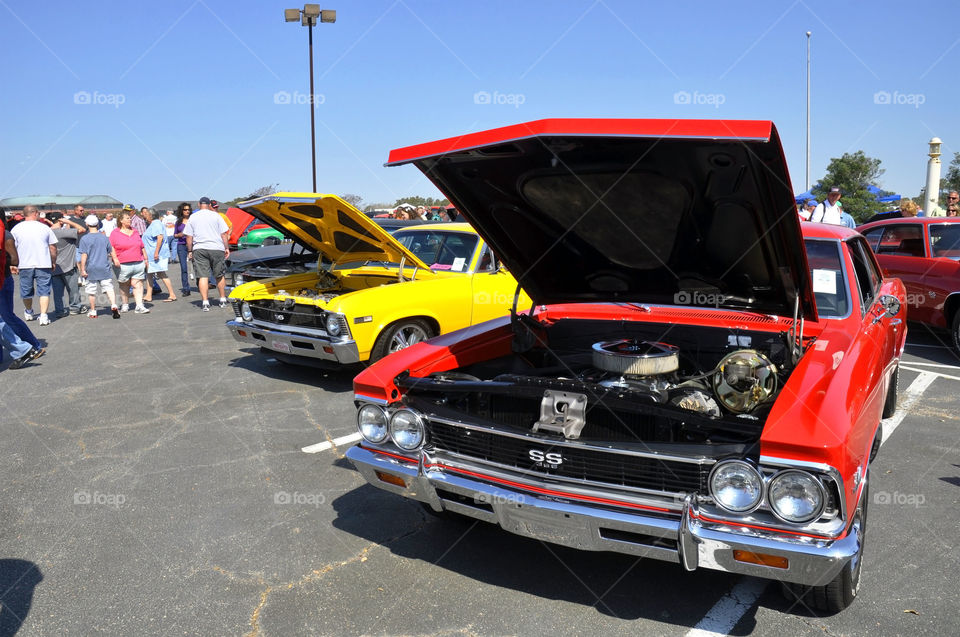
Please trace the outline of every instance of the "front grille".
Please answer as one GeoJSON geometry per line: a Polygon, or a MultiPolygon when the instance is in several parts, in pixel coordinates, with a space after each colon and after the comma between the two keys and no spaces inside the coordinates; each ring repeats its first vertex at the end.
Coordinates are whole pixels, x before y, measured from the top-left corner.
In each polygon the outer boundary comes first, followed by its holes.
{"type": "Polygon", "coordinates": [[[297,327],[305,327],[317,329],[325,329],[325,312],[319,308],[298,304],[286,309],[277,303],[270,303],[251,303],[251,311],[254,319],[266,322],[297,327]]]}
{"type": "Polygon", "coordinates": [[[606,483],[615,486],[670,492],[706,492],[706,485],[711,465],[664,460],[582,448],[572,445],[553,445],[548,441],[531,437],[526,439],[500,435],[493,432],[474,430],[431,420],[429,424],[430,442],[436,449],[549,476],[606,483]],[[555,466],[537,466],[528,455],[531,450],[561,454],[562,462],[555,466]]]}

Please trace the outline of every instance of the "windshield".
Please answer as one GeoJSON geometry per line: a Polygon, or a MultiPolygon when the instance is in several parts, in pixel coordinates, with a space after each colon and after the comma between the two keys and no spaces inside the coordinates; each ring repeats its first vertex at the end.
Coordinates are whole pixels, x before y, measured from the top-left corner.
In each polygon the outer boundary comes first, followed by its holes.
{"type": "Polygon", "coordinates": [[[399,242],[425,263],[429,265],[432,270],[448,270],[458,272],[465,272],[469,268],[478,240],[478,236],[468,233],[431,230],[405,230],[394,235],[399,242]]]}
{"type": "Polygon", "coordinates": [[[805,244],[818,314],[819,318],[842,318],[848,314],[850,306],[847,291],[848,287],[844,277],[841,261],[841,247],[839,242],[835,240],[824,240],[806,239],[805,244]]]}
{"type": "Polygon", "coordinates": [[[947,257],[955,259],[960,259],[960,223],[953,223],[949,224],[931,224],[929,227],[931,247],[931,254],[935,257],[947,257]]]}

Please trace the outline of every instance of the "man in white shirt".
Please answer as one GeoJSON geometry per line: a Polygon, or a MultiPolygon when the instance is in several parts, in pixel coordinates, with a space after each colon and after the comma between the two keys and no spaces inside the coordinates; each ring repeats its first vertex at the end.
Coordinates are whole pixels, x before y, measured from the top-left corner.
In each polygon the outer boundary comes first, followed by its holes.
{"type": "Polygon", "coordinates": [[[109,237],[113,230],[115,230],[117,226],[117,222],[112,211],[106,211],[104,218],[100,222],[100,230],[105,236],[109,237]]]}
{"type": "Polygon", "coordinates": [[[813,222],[818,222],[827,223],[835,225],[843,225],[841,216],[842,210],[838,203],[842,194],[839,187],[831,187],[827,196],[827,200],[817,205],[810,219],[813,222]]]}
{"type": "Polygon", "coordinates": [[[184,228],[189,258],[193,258],[199,292],[201,293],[203,311],[210,311],[208,296],[210,275],[216,279],[221,309],[228,306],[225,289],[225,259],[229,254],[229,227],[219,214],[210,207],[210,198],[202,197],[199,202],[200,208],[191,214],[184,228]]]}
{"type": "Polygon", "coordinates": [[[165,240],[169,250],[170,250],[170,263],[177,263],[177,248],[176,248],[174,235],[177,222],[177,218],[174,214],[173,210],[167,210],[165,215],[162,217],[161,222],[163,224],[165,232],[165,240]]]}
{"type": "Polygon", "coordinates": [[[49,300],[53,267],[56,261],[57,249],[57,239],[50,227],[40,222],[38,209],[32,204],[24,207],[24,220],[15,226],[11,232],[19,257],[18,268],[21,298],[25,308],[25,320],[30,321],[34,318],[33,306],[34,286],[40,302],[39,325],[44,326],[50,324],[47,312],[49,300]]]}

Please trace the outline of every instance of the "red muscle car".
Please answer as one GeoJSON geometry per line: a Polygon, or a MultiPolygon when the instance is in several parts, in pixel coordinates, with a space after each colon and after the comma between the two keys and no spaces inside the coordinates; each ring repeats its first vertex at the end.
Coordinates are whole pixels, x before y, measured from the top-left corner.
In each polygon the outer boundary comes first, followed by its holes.
{"type": "Polygon", "coordinates": [[[421,502],[429,511],[456,513],[499,525],[508,532],[585,550],[612,551],[675,562],[688,570],[707,568],[780,580],[787,595],[832,612],[849,605],[858,591],[865,535],[870,461],[880,446],[881,420],[895,409],[897,369],[905,338],[904,287],[898,279],[885,279],[864,237],[847,228],[799,223],[777,130],[769,121],[599,120],[562,119],[538,121],[395,150],[389,164],[413,163],[432,180],[500,256],[535,303],[506,317],[416,344],[372,365],[353,380],[361,442],[346,454],[370,484],[421,502]]]}
{"type": "Polygon", "coordinates": [[[950,330],[952,345],[960,352],[960,217],[913,217],[889,219],[862,225],[858,229],[868,240],[885,275],[902,279],[906,289],[909,319],[935,327],[950,330]]]}

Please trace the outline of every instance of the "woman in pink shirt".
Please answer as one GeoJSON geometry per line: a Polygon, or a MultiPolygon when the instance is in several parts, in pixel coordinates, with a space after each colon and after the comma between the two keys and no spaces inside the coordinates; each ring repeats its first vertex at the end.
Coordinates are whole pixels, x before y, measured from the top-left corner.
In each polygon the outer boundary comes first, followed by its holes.
{"type": "Polygon", "coordinates": [[[142,243],[141,235],[131,225],[132,218],[131,213],[124,211],[118,219],[118,227],[109,235],[110,242],[116,252],[120,267],[118,278],[122,302],[120,312],[129,312],[129,294],[132,283],[134,296],[136,304],[135,313],[148,313],[149,309],[143,305],[143,283],[146,277],[146,270],[147,256],[142,243]]]}

